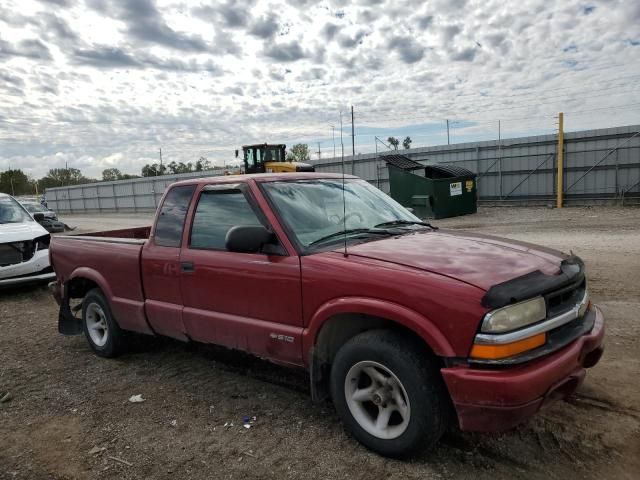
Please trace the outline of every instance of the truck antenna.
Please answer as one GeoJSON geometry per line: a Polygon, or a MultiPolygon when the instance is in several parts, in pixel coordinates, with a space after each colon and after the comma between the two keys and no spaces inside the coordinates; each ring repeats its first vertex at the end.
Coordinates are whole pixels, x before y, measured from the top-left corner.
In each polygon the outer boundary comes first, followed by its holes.
{"type": "Polygon", "coordinates": [[[347,246],[346,216],[346,208],[345,185],[345,175],[344,154],[343,131],[342,115],[342,111],[340,109],[340,130],[341,152],[342,183],[343,215],[344,244],[344,257],[348,257],[347,246]]]}

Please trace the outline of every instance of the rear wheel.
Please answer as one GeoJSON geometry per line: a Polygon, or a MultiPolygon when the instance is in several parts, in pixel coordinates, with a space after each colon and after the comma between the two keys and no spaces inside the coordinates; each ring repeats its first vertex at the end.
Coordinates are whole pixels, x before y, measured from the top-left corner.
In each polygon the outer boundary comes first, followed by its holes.
{"type": "Polygon", "coordinates": [[[414,455],[430,448],[440,439],[447,426],[449,414],[446,392],[437,367],[431,357],[410,338],[398,332],[382,330],[375,330],[362,333],[348,341],[338,352],[333,363],[331,373],[331,387],[334,404],[346,427],[363,445],[383,455],[397,457],[414,455]]]}
{"type": "Polygon", "coordinates": [[[119,355],[124,349],[124,333],[119,327],[113,317],[109,306],[100,289],[92,289],[85,296],[82,303],[82,323],[85,336],[91,348],[97,355],[110,358],[119,355]]]}

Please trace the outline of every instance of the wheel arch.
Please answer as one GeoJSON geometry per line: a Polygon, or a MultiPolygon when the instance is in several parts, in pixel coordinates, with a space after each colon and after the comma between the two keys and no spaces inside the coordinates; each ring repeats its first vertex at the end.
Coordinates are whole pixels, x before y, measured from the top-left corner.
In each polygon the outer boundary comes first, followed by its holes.
{"type": "Polygon", "coordinates": [[[79,267],[70,276],[66,283],[71,298],[82,298],[90,290],[94,288],[99,288],[105,296],[108,302],[112,297],[112,293],[105,278],[100,273],[93,269],[86,267],[79,267]]]}
{"type": "Polygon", "coordinates": [[[307,329],[303,343],[311,376],[311,393],[313,401],[322,401],[328,397],[328,376],[333,358],[341,346],[356,335],[365,331],[377,329],[388,329],[401,332],[416,343],[428,355],[432,355],[437,358],[455,356],[452,346],[437,327],[422,315],[401,305],[369,298],[349,298],[330,301],[315,313],[307,329]]]}

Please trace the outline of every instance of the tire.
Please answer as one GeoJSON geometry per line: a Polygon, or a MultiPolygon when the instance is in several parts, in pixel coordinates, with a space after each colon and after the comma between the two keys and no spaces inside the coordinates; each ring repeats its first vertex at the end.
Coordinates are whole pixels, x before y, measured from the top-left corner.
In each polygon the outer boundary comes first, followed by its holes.
{"type": "Polygon", "coordinates": [[[345,343],[336,355],[331,370],[331,391],[334,404],[347,430],[364,446],[382,455],[392,457],[409,457],[425,452],[434,446],[444,433],[449,423],[450,413],[448,395],[438,368],[433,358],[411,338],[401,333],[389,330],[372,330],[357,335],[345,343]]]}
{"type": "Polygon", "coordinates": [[[90,347],[96,355],[107,358],[112,358],[118,356],[124,351],[125,345],[125,338],[124,332],[120,329],[111,312],[109,305],[100,289],[96,288],[89,291],[85,296],[82,303],[82,324],[84,333],[90,347]]]}

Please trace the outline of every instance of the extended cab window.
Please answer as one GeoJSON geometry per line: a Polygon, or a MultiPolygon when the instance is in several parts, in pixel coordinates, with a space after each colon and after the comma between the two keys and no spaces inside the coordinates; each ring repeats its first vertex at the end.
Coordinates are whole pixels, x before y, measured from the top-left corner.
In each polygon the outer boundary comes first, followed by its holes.
{"type": "Polygon", "coordinates": [[[225,241],[226,234],[232,226],[241,225],[262,225],[244,194],[239,189],[225,189],[223,190],[215,190],[203,191],[194,214],[190,245],[193,248],[226,250],[225,241]]]}
{"type": "Polygon", "coordinates": [[[191,198],[195,189],[195,185],[189,185],[175,187],[170,190],[165,199],[161,208],[156,225],[155,236],[155,243],[160,246],[175,247],[180,247],[185,220],[191,198]]]}

